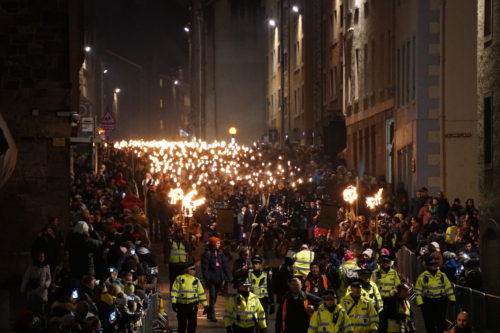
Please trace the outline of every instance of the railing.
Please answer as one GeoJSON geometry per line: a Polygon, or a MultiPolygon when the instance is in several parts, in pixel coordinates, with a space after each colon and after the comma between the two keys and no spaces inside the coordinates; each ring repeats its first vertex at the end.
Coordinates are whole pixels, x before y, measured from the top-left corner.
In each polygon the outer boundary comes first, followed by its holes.
{"type": "MultiPolygon", "coordinates": [[[[463,310],[469,313],[473,327],[476,332],[492,333],[497,332],[500,325],[500,317],[499,313],[500,305],[500,297],[493,295],[484,293],[473,289],[458,285],[454,285],[454,290],[456,298],[456,302],[448,307],[447,316],[450,322],[454,322],[457,314],[463,310]]],[[[402,247],[397,254],[397,265],[396,269],[402,278],[412,285],[414,285],[418,277],[423,272],[424,267],[416,255],[406,247],[402,247]]]]}
{"type": "Polygon", "coordinates": [[[159,303],[161,295],[158,293],[154,293],[147,297],[146,301],[148,305],[146,310],[142,318],[142,325],[137,327],[135,332],[142,333],[148,333],[155,332],[155,324],[157,323],[159,314],[159,303]]]}

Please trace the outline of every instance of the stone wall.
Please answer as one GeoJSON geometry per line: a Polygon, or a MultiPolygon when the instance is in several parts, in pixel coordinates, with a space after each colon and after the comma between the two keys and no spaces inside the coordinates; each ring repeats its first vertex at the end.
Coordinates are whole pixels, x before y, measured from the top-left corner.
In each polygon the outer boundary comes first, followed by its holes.
{"type": "Polygon", "coordinates": [[[13,0],[0,2],[0,97],[0,110],[10,128],[19,150],[16,169],[12,177],[0,191],[0,218],[3,228],[0,238],[1,265],[3,274],[0,278],[18,274],[24,267],[32,241],[49,216],[58,216],[65,228],[67,224],[68,218],[69,161],[69,140],[71,129],[70,112],[78,110],[78,69],[81,65],[82,55],[80,9],[80,1],[58,0],[13,0]]]}

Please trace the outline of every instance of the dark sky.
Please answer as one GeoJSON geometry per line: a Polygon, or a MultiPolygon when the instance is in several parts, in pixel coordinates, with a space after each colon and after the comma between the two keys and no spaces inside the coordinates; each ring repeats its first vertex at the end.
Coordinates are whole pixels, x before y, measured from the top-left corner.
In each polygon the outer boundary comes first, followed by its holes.
{"type": "Polygon", "coordinates": [[[146,67],[150,66],[153,62],[157,64],[159,71],[165,73],[171,72],[177,67],[187,64],[188,58],[188,37],[183,28],[189,23],[188,1],[182,0],[95,0],[96,8],[97,32],[102,44],[107,48],[132,60],[146,67]]]}

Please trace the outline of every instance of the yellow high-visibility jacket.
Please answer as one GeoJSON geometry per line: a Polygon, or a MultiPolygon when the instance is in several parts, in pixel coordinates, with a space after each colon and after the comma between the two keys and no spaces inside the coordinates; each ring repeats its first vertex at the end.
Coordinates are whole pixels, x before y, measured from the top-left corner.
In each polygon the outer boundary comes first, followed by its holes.
{"type": "Polygon", "coordinates": [[[453,288],[450,282],[445,273],[441,272],[438,268],[438,270],[434,276],[427,270],[420,274],[417,280],[415,287],[415,292],[417,305],[421,305],[425,303],[425,298],[430,298],[434,299],[443,297],[447,297],[449,301],[456,301],[453,288]]]}
{"type": "Polygon", "coordinates": [[[258,278],[253,272],[252,275],[252,283],[251,290],[259,299],[264,298],[269,296],[268,293],[268,284],[267,273],[263,271],[258,278]]]}
{"type": "Polygon", "coordinates": [[[349,317],[352,330],[353,333],[368,333],[372,331],[377,331],[379,323],[379,317],[377,312],[371,301],[367,298],[361,297],[359,299],[356,303],[350,294],[345,296],[341,299],[340,304],[344,309],[349,317]]]}
{"type": "MultiPolygon", "coordinates": [[[[383,303],[382,298],[379,292],[378,288],[374,282],[370,281],[369,280],[370,284],[369,287],[363,287],[361,291],[361,296],[366,298],[370,300],[374,306],[376,310],[380,313],[383,309],[383,303]]],[[[347,295],[351,293],[351,289],[350,285],[347,289],[346,294],[347,295]]]]}
{"type": "Polygon", "coordinates": [[[315,253],[309,250],[302,250],[294,255],[295,262],[294,263],[295,276],[305,276],[309,274],[310,270],[310,264],[314,261],[315,253]]]}
{"type": "Polygon", "coordinates": [[[265,328],[267,327],[265,313],[263,308],[257,296],[250,292],[247,299],[240,294],[230,297],[225,308],[223,317],[224,325],[226,328],[234,325],[243,328],[256,327],[265,328]]]}
{"type": "Polygon", "coordinates": [[[381,296],[384,298],[391,297],[391,291],[396,289],[397,285],[401,284],[401,282],[397,272],[391,267],[386,273],[381,267],[372,272],[371,281],[375,283],[377,286],[381,296]]]}
{"type": "Polygon", "coordinates": [[[335,333],[339,332],[346,333],[353,333],[352,328],[350,320],[342,306],[337,305],[334,311],[330,312],[322,303],[317,310],[313,314],[311,318],[310,323],[308,330],[308,333],[335,333]]]}
{"type": "Polygon", "coordinates": [[[186,263],[187,261],[187,256],[188,254],[182,241],[178,241],[172,240],[170,242],[170,246],[169,263],[186,263]]]}
{"type": "Polygon", "coordinates": [[[200,302],[204,307],[208,305],[207,302],[205,293],[201,282],[198,278],[187,273],[181,275],[176,278],[172,287],[171,296],[171,301],[174,305],[175,303],[182,304],[189,304],[197,302],[200,302]]]}
{"type": "Polygon", "coordinates": [[[404,308],[400,305],[398,311],[399,309],[399,313],[401,313],[405,315],[405,319],[403,322],[399,322],[394,319],[388,319],[388,333],[400,333],[401,331],[401,326],[404,325],[405,329],[405,330],[409,331],[409,325],[408,325],[411,319],[411,311],[410,304],[408,300],[404,300],[404,308]]]}
{"type": "MultiPolygon", "coordinates": [[[[344,261],[339,268],[339,273],[341,284],[339,290],[340,295],[344,295],[346,291],[349,284],[349,280],[352,278],[347,275],[351,274],[360,269],[360,268],[355,261],[344,261]]],[[[354,276],[357,277],[357,274],[354,276]]]]}

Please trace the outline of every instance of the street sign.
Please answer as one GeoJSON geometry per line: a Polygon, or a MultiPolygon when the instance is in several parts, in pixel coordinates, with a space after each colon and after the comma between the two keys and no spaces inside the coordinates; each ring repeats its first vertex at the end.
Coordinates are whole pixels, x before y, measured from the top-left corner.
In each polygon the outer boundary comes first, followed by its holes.
{"type": "Polygon", "coordinates": [[[113,130],[115,127],[116,122],[115,119],[109,111],[106,111],[106,112],[102,118],[101,121],[101,125],[100,127],[105,130],[113,130]]]}
{"type": "Polygon", "coordinates": [[[82,132],[88,132],[92,133],[94,129],[93,124],[93,118],[91,117],[83,117],[81,120],[81,128],[82,132]]]}

